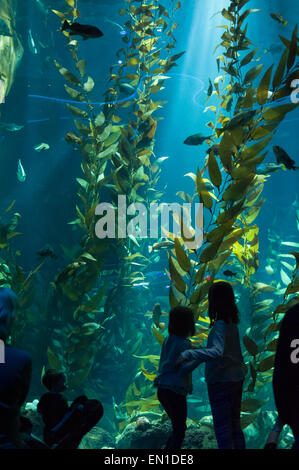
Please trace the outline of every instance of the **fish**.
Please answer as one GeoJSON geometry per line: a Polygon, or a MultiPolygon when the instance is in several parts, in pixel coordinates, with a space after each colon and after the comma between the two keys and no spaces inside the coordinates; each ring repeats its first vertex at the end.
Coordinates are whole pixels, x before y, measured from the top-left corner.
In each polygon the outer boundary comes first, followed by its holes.
{"type": "Polygon", "coordinates": [[[102,31],[96,27],[95,26],[87,25],[83,25],[79,23],[75,22],[71,24],[66,20],[65,20],[61,29],[61,31],[65,31],[69,30],[70,32],[70,36],[73,36],[78,35],[82,37],[84,41],[85,40],[93,38],[98,38],[103,36],[104,35],[102,31]]]}
{"type": "Polygon", "coordinates": [[[71,132],[68,132],[65,137],[65,140],[68,142],[77,144],[81,145],[83,141],[83,137],[79,137],[75,134],[71,132]]]}
{"type": "Polygon", "coordinates": [[[34,147],[34,150],[38,152],[42,151],[43,150],[48,150],[50,148],[49,144],[46,143],[42,143],[34,147]]]}
{"type": "Polygon", "coordinates": [[[287,153],[286,154],[285,150],[278,146],[273,146],[273,150],[278,164],[284,164],[287,169],[297,170],[298,168],[299,167],[295,167],[295,161],[291,159],[287,153]]]}
{"type": "Polygon", "coordinates": [[[0,19],[0,36],[3,36],[12,37],[12,35],[9,29],[9,27],[5,21],[1,18],[0,19]]]}
{"type": "Polygon", "coordinates": [[[273,55],[280,53],[281,53],[282,49],[283,49],[283,45],[278,44],[274,43],[264,49],[265,54],[266,53],[271,53],[273,55]]]}
{"type": "Polygon", "coordinates": [[[39,54],[38,53],[38,52],[35,42],[33,38],[31,29],[29,29],[28,34],[28,43],[30,51],[35,55],[39,54]]]}
{"type": "Polygon", "coordinates": [[[165,324],[164,323],[160,323],[160,317],[163,316],[169,316],[169,314],[167,312],[161,311],[161,307],[159,303],[158,303],[154,305],[153,311],[149,312],[148,312],[143,316],[150,317],[151,317],[153,322],[156,326],[158,328],[163,329],[165,328],[165,324]]]}
{"type": "MultiPolygon", "coordinates": [[[[131,285],[135,288],[139,288],[142,287],[147,289],[156,285],[160,288],[165,286],[165,282],[169,283],[168,277],[165,272],[157,271],[153,271],[151,272],[147,272],[143,273],[143,279],[141,278],[140,282],[135,282],[131,285]]],[[[119,270],[115,269],[109,270],[102,270],[100,274],[100,278],[110,283],[117,282],[119,278],[119,270]]]]}
{"type": "Polygon", "coordinates": [[[19,125],[12,123],[7,123],[1,122],[0,124],[0,128],[2,128],[6,130],[11,132],[15,132],[20,130],[24,128],[24,126],[23,125],[19,125]]]}
{"type": "Polygon", "coordinates": [[[174,246],[174,242],[169,240],[168,242],[167,240],[165,241],[158,242],[154,244],[153,245],[148,247],[148,250],[150,254],[153,251],[157,251],[162,249],[166,249],[173,248],[174,246]]]}
{"type": "Polygon", "coordinates": [[[37,255],[41,258],[48,258],[48,257],[53,259],[57,259],[58,257],[55,253],[52,247],[48,244],[46,246],[40,250],[37,251],[37,255]]]}
{"type": "Polygon", "coordinates": [[[213,89],[213,85],[211,80],[209,77],[209,87],[207,92],[207,96],[210,97],[212,95],[213,89]]]}
{"type": "Polygon", "coordinates": [[[132,94],[136,92],[136,89],[131,85],[127,83],[121,83],[117,85],[120,91],[128,94],[132,94]]]}
{"type": "Polygon", "coordinates": [[[17,173],[17,177],[20,182],[24,182],[26,179],[26,173],[22,164],[21,159],[18,160],[17,173]]]}
{"type": "Polygon", "coordinates": [[[160,303],[159,305],[158,303],[154,305],[152,318],[155,325],[159,328],[159,322],[161,314],[162,313],[161,310],[160,303]]]}
{"type": "Polygon", "coordinates": [[[255,110],[252,110],[248,111],[244,111],[239,113],[232,118],[221,130],[221,132],[227,131],[231,131],[246,124],[255,116],[256,112],[255,110]]]}
{"type": "Polygon", "coordinates": [[[227,277],[232,277],[237,275],[237,273],[235,273],[229,270],[227,270],[222,273],[227,277]]]}
{"type": "Polygon", "coordinates": [[[256,172],[257,175],[267,175],[270,173],[274,173],[281,170],[286,171],[286,169],[285,165],[282,164],[278,165],[275,163],[267,163],[262,167],[257,169],[256,172]]]}
{"type": "Polygon", "coordinates": [[[288,23],[288,21],[285,21],[281,14],[277,13],[271,13],[270,15],[272,19],[273,19],[284,26],[286,26],[288,23]]]}
{"type": "Polygon", "coordinates": [[[211,139],[212,136],[208,136],[206,137],[204,136],[200,133],[193,135],[188,137],[184,142],[184,144],[193,146],[202,144],[207,140],[211,139]]]}
{"type": "Polygon", "coordinates": [[[150,288],[149,287],[149,283],[147,282],[140,282],[138,283],[134,283],[131,285],[135,288],[138,287],[142,287],[146,289],[150,288]]]}
{"type": "Polygon", "coordinates": [[[261,174],[265,175],[268,174],[282,170],[286,171],[285,165],[281,164],[270,163],[266,163],[265,166],[261,168],[256,171],[257,174],[261,174]]]}

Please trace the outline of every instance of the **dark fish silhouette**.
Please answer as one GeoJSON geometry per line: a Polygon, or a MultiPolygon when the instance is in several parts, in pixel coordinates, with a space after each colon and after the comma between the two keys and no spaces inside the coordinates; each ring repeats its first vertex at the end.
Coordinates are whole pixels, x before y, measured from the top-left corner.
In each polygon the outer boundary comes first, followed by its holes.
{"type": "Polygon", "coordinates": [[[71,24],[66,20],[65,20],[61,29],[62,31],[69,30],[70,32],[70,36],[73,36],[78,35],[82,37],[84,41],[85,40],[93,38],[98,38],[103,36],[103,32],[96,27],[95,26],[87,25],[83,25],[76,22],[75,22],[71,24]]]}
{"type": "Polygon", "coordinates": [[[273,146],[273,150],[278,164],[284,164],[287,169],[297,170],[299,168],[295,166],[295,161],[291,159],[284,149],[278,146],[273,146]]]}
{"type": "Polygon", "coordinates": [[[229,270],[227,270],[222,273],[227,277],[232,277],[237,275],[237,273],[235,273],[229,270]]]}
{"type": "Polygon", "coordinates": [[[211,138],[213,136],[204,136],[200,133],[193,135],[188,137],[184,142],[184,144],[189,145],[201,145],[207,140],[211,138]]]}
{"type": "Polygon", "coordinates": [[[224,126],[222,130],[225,131],[231,131],[237,128],[245,125],[255,116],[256,112],[257,111],[252,110],[248,111],[241,112],[237,114],[224,126]]]}
{"type": "Polygon", "coordinates": [[[207,93],[207,95],[209,98],[212,94],[213,90],[213,85],[211,80],[209,77],[209,85],[207,93]]]}
{"type": "Polygon", "coordinates": [[[272,19],[273,19],[284,26],[286,26],[288,22],[289,21],[285,21],[281,14],[277,13],[271,13],[270,15],[272,19]]]}
{"type": "Polygon", "coordinates": [[[37,255],[41,258],[48,258],[57,259],[58,257],[54,252],[51,246],[50,245],[46,245],[45,247],[38,251],[37,250],[37,255]]]}

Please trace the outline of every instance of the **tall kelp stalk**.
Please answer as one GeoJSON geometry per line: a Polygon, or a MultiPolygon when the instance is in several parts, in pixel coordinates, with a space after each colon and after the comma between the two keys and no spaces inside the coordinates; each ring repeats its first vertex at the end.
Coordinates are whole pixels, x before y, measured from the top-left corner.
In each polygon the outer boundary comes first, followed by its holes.
{"type": "MultiPolygon", "coordinates": [[[[132,340],[132,329],[130,325],[130,316],[134,310],[131,287],[133,282],[144,277],[142,272],[150,262],[144,254],[146,247],[144,242],[138,243],[137,234],[120,240],[100,239],[95,236],[96,217],[95,209],[102,199],[102,190],[110,190],[112,202],[115,208],[115,216],[118,217],[117,200],[119,195],[126,196],[128,204],[156,202],[163,194],[155,189],[159,177],[161,160],[156,159],[153,150],[157,121],[152,115],[164,102],[152,100],[152,95],[162,89],[166,73],[174,66],[180,55],[170,56],[170,51],[174,46],[173,32],[175,25],[164,7],[157,2],[145,2],[137,8],[132,0],[127,0],[127,9],[121,9],[119,13],[130,17],[124,26],[126,33],[123,38],[124,46],[117,53],[120,62],[110,68],[110,86],[105,93],[105,101],[99,114],[88,96],[96,84],[92,77],[86,78],[86,61],[78,58],[79,42],[64,31],[75,66],[80,76],[73,73],[55,61],[56,66],[67,82],[64,88],[72,99],[82,104],[84,108],[67,104],[68,108],[75,117],[74,122],[79,134],[70,131],[66,136],[66,140],[74,145],[83,155],[82,169],[84,178],[78,178],[80,203],[76,206],[77,218],[71,223],[80,227],[83,232],[80,254],[57,276],[53,285],[53,293],[49,306],[49,321],[51,316],[53,335],[51,345],[48,349],[48,359],[52,368],[65,370],[70,388],[79,387],[89,375],[97,354],[102,360],[110,351],[112,358],[109,369],[115,361],[115,350],[122,348],[124,355],[117,360],[117,369],[127,371],[129,359],[136,350],[136,341],[132,340]],[[118,274],[114,287],[107,293],[107,285],[101,283],[105,254],[113,252],[119,267],[118,274]],[[165,58],[161,57],[162,49],[157,48],[162,36],[155,33],[165,31],[169,39],[165,58]],[[133,261],[138,258],[142,260],[137,272],[133,261]],[[124,109],[126,116],[119,116],[124,109]]],[[[64,13],[55,11],[63,23],[66,19],[76,19],[80,14],[74,0],[65,0],[72,10],[64,13]]],[[[180,6],[180,2],[173,2],[173,12],[180,6]]],[[[137,346],[142,341],[139,336],[137,346]]]]}
{"type": "MultiPolygon", "coordinates": [[[[263,204],[262,193],[265,182],[269,176],[257,173],[256,167],[263,162],[267,154],[266,149],[272,140],[279,125],[288,113],[298,106],[289,102],[281,104],[282,99],[291,95],[291,81],[298,76],[298,67],[295,63],[297,52],[297,25],[291,39],[281,38],[286,48],[273,74],[273,65],[266,71],[258,85],[256,80],[263,70],[262,64],[252,66],[252,61],[258,50],[247,37],[246,19],[255,9],[242,10],[249,0],[232,0],[228,8],[221,11],[222,15],[230,24],[221,26],[225,31],[217,48],[221,47],[225,50],[217,58],[217,68],[225,72],[209,83],[208,98],[214,94],[219,100],[219,106],[208,107],[215,112],[215,120],[207,123],[212,135],[208,141],[209,149],[204,168],[198,168],[196,173],[189,173],[196,186],[196,194],[177,193],[184,201],[193,204],[199,200],[204,206],[203,245],[197,250],[188,249],[184,236],[177,238],[172,232],[167,235],[176,245],[169,255],[169,272],[172,282],[169,300],[172,308],[180,304],[191,306],[198,324],[197,335],[191,341],[202,342],[207,336],[207,296],[209,288],[215,280],[219,280],[218,273],[225,265],[239,265],[236,280],[242,289],[247,288],[248,293],[256,295],[265,289],[263,285],[252,282],[251,277],[258,270],[259,227],[253,223],[258,215],[263,204]]],[[[250,329],[244,339],[248,388],[242,406],[244,413],[242,424],[244,428],[255,419],[255,413],[264,403],[252,398],[257,378],[262,374],[269,375],[274,360],[266,358],[272,339],[263,342],[256,348],[250,339],[250,329]]],[[[196,145],[203,142],[201,136],[197,134],[187,139],[189,143],[196,145]]],[[[152,324],[158,343],[163,343],[163,334],[152,324]]],[[[156,369],[157,357],[148,356],[152,368],[156,369]]],[[[149,380],[153,380],[156,373],[142,370],[149,380]]],[[[259,313],[259,305],[252,315],[253,320],[259,313]]],[[[292,294],[298,282],[293,281],[292,294]]]]}
{"type": "MultiPolygon", "coordinates": [[[[125,195],[127,202],[135,210],[139,211],[138,202],[149,209],[150,203],[158,203],[163,194],[157,187],[164,158],[156,158],[154,151],[155,136],[159,118],[152,116],[165,102],[159,100],[155,101],[153,95],[162,90],[165,80],[171,77],[166,75],[183,53],[171,55],[171,50],[176,46],[173,32],[177,25],[174,21],[174,13],[180,6],[180,2],[175,0],[171,2],[170,14],[160,2],[143,2],[141,6],[135,6],[133,1],[127,1],[127,9],[120,9],[120,14],[129,16],[129,21],[125,22],[124,27],[129,33],[123,40],[127,46],[121,49],[117,54],[121,64],[111,71],[112,84],[109,90],[110,96],[117,100],[116,109],[126,107],[130,113],[126,114],[127,127],[121,129],[121,137],[119,141],[118,155],[112,157],[113,166],[116,170],[113,179],[114,186],[110,187],[112,199],[116,205],[118,195],[125,195]],[[131,94],[130,101],[117,103],[122,92],[131,94]],[[168,39],[165,48],[161,45],[163,38],[168,39]]],[[[105,310],[116,315],[117,323],[113,330],[114,336],[114,355],[120,345],[123,350],[115,366],[115,374],[119,374],[121,370],[127,371],[130,366],[131,374],[124,374],[122,382],[125,386],[129,384],[137,371],[137,362],[133,358],[140,348],[143,336],[137,321],[137,338],[132,337],[132,320],[136,315],[139,301],[145,306],[146,293],[142,295],[134,292],[134,284],[145,280],[145,270],[152,265],[152,257],[148,252],[148,239],[140,237],[140,227],[136,221],[133,231],[124,241],[118,243],[117,249],[120,271],[117,284],[109,294],[105,303],[105,310]]],[[[109,369],[113,368],[110,362],[109,369]]]]}

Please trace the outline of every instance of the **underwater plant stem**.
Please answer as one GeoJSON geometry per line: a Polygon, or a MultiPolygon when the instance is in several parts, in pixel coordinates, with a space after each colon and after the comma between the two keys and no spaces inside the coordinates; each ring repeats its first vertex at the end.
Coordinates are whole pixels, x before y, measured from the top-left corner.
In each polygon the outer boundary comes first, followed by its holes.
{"type": "MultiPolygon", "coordinates": [[[[189,297],[192,291],[192,289],[195,285],[194,281],[194,277],[195,269],[197,269],[200,265],[201,264],[199,259],[202,251],[203,247],[207,241],[207,239],[202,245],[201,249],[197,250],[195,250],[195,255],[197,260],[197,264],[193,266],[190,274],[190,278],[188,283],[187,286],[187,293],[183,295],[185,295],[185,297],[189,297]]],[[[223,193],[226,188],[226,185],[228,181],[229,177],[229,175],[227,175],[225,180],[222,185],[222,189],[218,188],[218,201],[215,201],[211,214],[210,220],[207,227],[204,231],[204,233],[208,233],[209,229],[212,224],[216,210],[218,206],[217,205],[220,201],[219,202],[220,197],[223,193]]]]}

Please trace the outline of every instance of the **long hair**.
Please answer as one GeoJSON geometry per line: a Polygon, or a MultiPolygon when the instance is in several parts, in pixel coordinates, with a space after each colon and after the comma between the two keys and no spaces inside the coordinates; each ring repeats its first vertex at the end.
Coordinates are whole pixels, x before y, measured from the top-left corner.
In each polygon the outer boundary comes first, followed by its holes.
{"type": "Polygon", "coordinates": [[[190,337],[195,335],[195,324],[194,317],[193,313],[191,309],[187,307],[177,306],[171,310],[169,314],[169,318],[168,333],[185,338],[190,337]]]}
{"type": "Polygon", "coordinates": [[[239,314],[238,309],[236,305],[234,293],[232,286],[228,282],[220,281],[213,283],[209,290],[208,296],[209,304],[208,312],[210,320],[210,328],[214,325],[215,321],[221,319],[228,323],[231,321],[234,323],[239,323],[239,314]]]}

